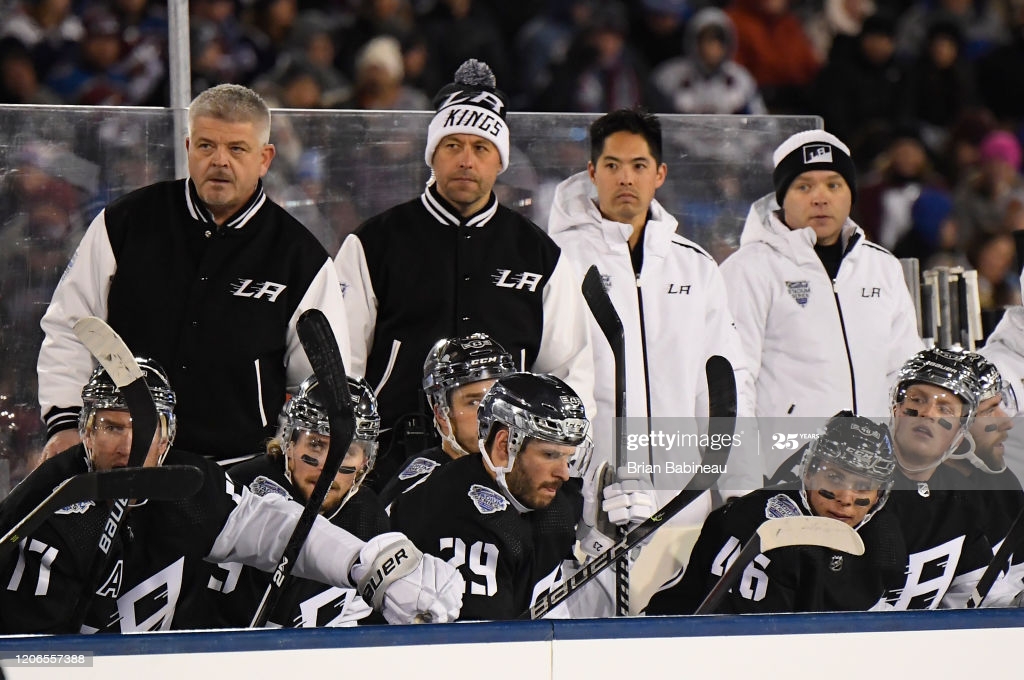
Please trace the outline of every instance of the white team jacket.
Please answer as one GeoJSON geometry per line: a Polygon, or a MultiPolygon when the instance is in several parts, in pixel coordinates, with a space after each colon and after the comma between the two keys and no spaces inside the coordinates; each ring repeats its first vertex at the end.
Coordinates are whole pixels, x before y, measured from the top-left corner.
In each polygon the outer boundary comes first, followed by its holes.
{"type": "MultiPolygon", "coordinates": [[[[888,418],[890,387],[900,366],[924,346],[917,333],[915,311],[899,262],[888,251],[866,240],[863,230],[849,219],[843,227],[841,237],[846,252],[833,283],[813,248],[817,238],[811,227],[791,230],[775,215],[778,206],[772,193],[752,204],[742,232],[740,248],[722,263],[721,269],[729,291],[730,306],[745,349],[751,357],[756,390],[756,413],[758,417],[826,418],[845,408],[867,417],[888,418]]],[[[788,450],[762,450],[768,475],[785,459],[788,450]]]]}
{"type": "MultiPolygon", "coordinates": [[[[675,233],[678,223],[655,199],[650,206],[651,216],[644,230],[644,258],[640,278],[635,277],[628,242],[632,226],[604,219],[595,203],[596,191],[586,171],[566,179],[556,188],[548,229],[553,239],[571,259],[581,278],[592,264],[597,265],[625,331],[626,361],[626,416],[632,419],[651,417],[687,420],[708,414],[708,400],[705,363],[709,356],[719,354],[730,360],[736,373],[739,415],[753,415],[753,383],[727,303],[724,282],[714,259],[701,247],[675,233]]],[[[599,421],[594,424],[596,455],[611,461],[614,406],[614,363],[611,350],[595,321],[590,317],[599,421]]],[[[689,474],[672,485],[677,491],[689,479],[689,474]]],[[[671,426],[668,421],[654,421],[655,429],[671,426]]],[[[750,489],[753,479],[733,488],[750,489]]],[[[654,480],[657,489],[665,487],[654,480]]]]}

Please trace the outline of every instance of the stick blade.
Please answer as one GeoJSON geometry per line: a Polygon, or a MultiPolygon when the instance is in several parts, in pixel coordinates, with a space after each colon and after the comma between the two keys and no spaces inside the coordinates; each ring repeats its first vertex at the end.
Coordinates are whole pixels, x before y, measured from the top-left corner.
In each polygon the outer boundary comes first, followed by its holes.
{"type": "Polygon", "coordinates": [[[838,520],[825,517],[795,516],[767,520],[756,530],[760,540],[760,552],[777,548],[801,545],[817,545],[857,556],[864,555],[865,548],[860,535],[850,526],[838,520]]]}
{"type": "Polygon", "coordinates": [[[128,385],[137,380],[144,379],[144,374],[124,341],[104,320],[94,316],[80,318],[74,325],[73,330],[81,342],[104,367],[119,388],[128,385]]]}

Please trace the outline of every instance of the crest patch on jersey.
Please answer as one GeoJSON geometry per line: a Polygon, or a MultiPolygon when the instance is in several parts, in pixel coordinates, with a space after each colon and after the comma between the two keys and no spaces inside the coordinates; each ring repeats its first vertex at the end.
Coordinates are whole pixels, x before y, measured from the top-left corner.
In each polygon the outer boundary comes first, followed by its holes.
{"type": "Polygon", "coordinates": [[[844,564],[844,560],[842,555],[838,554],[833,554],[830,559],[829,565],[829,569],[834,572],[838,572],[842,570],[844,564]]]}
{"type": "Polygon", "coordinates": [[[274,494],[282,496],[291,500],[291,494],[281,485],[268,477],[260,475],[250,483],[249,488],[256,496],[265,496],[270,494],[274,494]]]}
{"type": "Polygon", "coordinates": [[[804,280],[802,281],[786,281],[785,284],[790,295],[801,307],[805,307],[808,303],[810,290],[809,281],[804,280]]]}
{"type": "Polygon", "coordinates": [[[791,498],[784,494],[778,494],[768,499],[765,506],[765,518],[771,519],[796,516],[800,516],[803,514],[796,502],[791,498]]]}
{"type": "Polygon", "coordinates": [[[508,507],[509,503],[507,499],[497,491],[485,486],[474,484],[469,489],[468,495],[477,509],[482,514],[493,514],[502,511],[508,507]]]}
{"type": "Polygon", "coordinates": [[[54,513],[55,515],[83,514],[95,505],[94,501],[82,501],[64,507],[54,513]]]}
{"type": "Polygon", "coordinates": [[[399,473],[398,478],[403,481],[420,476],[429,474],[437,467],[441,464],[425,457],[417,457],[399,473]]]}

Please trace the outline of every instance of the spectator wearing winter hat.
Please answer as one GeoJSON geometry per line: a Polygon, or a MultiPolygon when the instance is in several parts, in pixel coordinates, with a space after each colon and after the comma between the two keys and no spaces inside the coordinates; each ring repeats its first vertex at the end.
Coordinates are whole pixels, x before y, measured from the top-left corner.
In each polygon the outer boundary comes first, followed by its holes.
{"type": "Polygon", "coordinates": [[[993,130],[982,139],[978,152],[979,163],[976,171],[962,180],[956,188],[954,196],[955,209],[963,229],[961,236],[961,246],[968,247],[975,241],[991,235],[1012,231],[1019,221],[1019,216],[1024,206],[1024,181],[1020,174],[1022,154],[1020,143],[1014,135],[1004,130],[993,130]]]}
{"type": "Polygon", "coordinates": [[[709,6],[697,13],[688,24],[684,44],[684,56],[669,59],[656,68],[652,75],[652,81],[667,102],[671,102],[673,112],[696,114],[766,114],[767,110],[752,76],[745,68],[732,60],[736,47],[735,31],[731,20],[722,10],[709,6]]]}
{"type": "MultiPolygon", "coordinates": [[[[833,135],[817,129],[792,134],[773,153],[775,192],[759,199],[750,207],[738,249],[720,265],[729,291],[730,307],[754,374],[758,417],[798,418],[795,431],[813,431],[812,417],[824,422],[830,415],[844,409],[873,418],[888,414],[889,388],[901,364],[922,347],[915,324],[916,314],[898,261],[887,251],[867,240],[862,229],[848,217],[856,195],[856,175],[848,147],[833,135]]],[[[770,440],[763,448],[766,474],[771,477],[786,455],[771,448],[770,440]]]]}
{"type": "Polygon", "coordinates": [[[391,36],[377,36],[366,43],[357,54],[355,65],[355,80],[353,98],[341,108],[384,110],[430,110],[430,100],[427,95],[415,88],[404,85],[404,73],[403,56],[399,40],[391,36]]]}
{"type": "MultiPolygon", "coordinates": [[[[424,157],[433,174],[421,196],[371,217],[344,240],[335,261],[343,289],[353,348],[348,371],[363,376],[376,387],[387,449],[403,439],[397,431],[411,414],[423,433],[430,431],[428,415],[418,396],[425,356],[437,339],[483,332],[496,340],[529,370],[554,374],[569,383],[585,402],[588,416],[593,417],[593,370],[586,309],[574,271],[550,237],[528,219],[498,203],[493,188],[499,174],[509,167],[510,140],[505,95],[497,89],[493,74],[485,64],[472,58],[458,68],[454,81],[440,89],[433,101],[436,112],[428,127],[424,157]]],[[[426,447],[425,441],[410,442],[407,450],[381,457],[370,485],[378,488],[391,477],[398,462],[426,447]]]]}

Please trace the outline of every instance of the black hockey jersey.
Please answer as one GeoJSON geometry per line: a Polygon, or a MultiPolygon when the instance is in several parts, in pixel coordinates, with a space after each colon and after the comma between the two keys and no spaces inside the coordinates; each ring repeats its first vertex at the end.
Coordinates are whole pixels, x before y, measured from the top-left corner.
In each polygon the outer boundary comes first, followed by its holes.
{"type": "MultiPolygon", "coordinates": [[[[81,503],[66,507],[20,544],[6,564],[0,565],[0,633],[121,632],[208,627],[222,625],[203,596],[209,571],[203,559],[211,550],[216,538],[236,505],[240,491],[214,463],[200,456],[171,449],[165,463],[193,465],[204,471],[204,485],[194,497],[175,501],[151,501],[129,509],[121,531],[111,545],[109,564],[88,610],[82,630],[68,631],[69,622],[84,587],[83,581],[97,552],[99,538],[111,510],[107,503],[81,503]]],[[[83,448],[80,444],[47,461],[10,494],[1,512],[3,525],[12,526],[16,516],[50,492],[62,480],[88,470],[83,448]]]]}
{"type": "Polygon", "coordinates": [[[393,500],[408,489],[425,481],[435,469],[454,460],[439,446],[435,446],[409,457],[399,466],[398,471],[384,486],[380,494],[381,502],[387,507],[393,500]]]}
{"type": "Polygon", "coordinates": [[[484,463],[476,454],[455,460],[433,472],[428,480],[396,498],[391,507],[392,528],[405,533],[422,551],[441,557],[459,568],[467,583],[459,620],[499,620],[516,618],[528,608],[537,594],[536,586],[558,570],[562,561],[571,558],[576,524],[582,511],[582,501],[576,483],[563,484],[549,508],[520,514],[511,504],[484,468],[484,463]]]}
{"type": "MultiPolygon", "coordinates": [[[[865,555],[857,557],[818,546],[787,547],[760,554],[746,567],[738,583],[724,598],[717,611],[725,613],[751,613],[867,610],[877,604],[886,590],[902,582],[903,565],[902,542],[898,527],[884,507],[857,530],[865,544],[865,555]]],[[[734,500],[707,516],[684,572],[664,585],[651,599],[644,612],[649,615],[693,613],[732,563],[742,547],[764,521],[771,518],[812,514],[804,504],[798,492],[763,489],[734,500]]]]}
{"type": "Polygon", "coordinates": [[[907,544],[908,560],[906,568],[906,581],[902,586],[887,593],[886,600],[894,609],[936,609],[947,595],[951,596],[942,606],[962,606],[983,569],[992,559],[992,550],[984,529],[985,521],[980,492],[959,473],[941,464],[926,483],[909,480],[899,469],[887,510],[898,518],[907,544]]]}
{"type": "MultiPolygon", "coordinates": [[[[274,617],[268,620],[268,627],[325,627],[348,626],[364,623],[386,623],[383,617],[371,609],[353,589],[336,587],[292,575],[283,588],[274,617]]],[[[216,564],[218,572],[209,583],[210,589],[218,593],[217,597],[229,626],[248,627],[270,581],[270,573],[236,563],[216,564]]],[[[387,514],[373,491],[363,487],[328,519],[364,541],[390,530],[387,514]]],[[[276,493],[292,498],[295,494],[294,486],[284,477],[281,460],[264,455],[230,468],[229,474],[234,481],[245,486],[258,495],[276,493]]]]}

